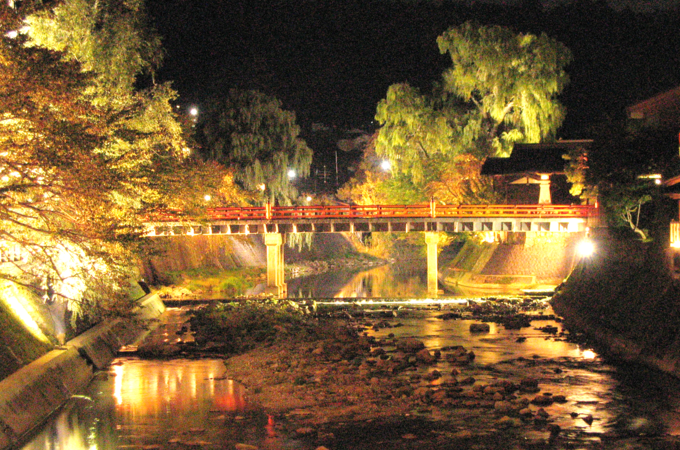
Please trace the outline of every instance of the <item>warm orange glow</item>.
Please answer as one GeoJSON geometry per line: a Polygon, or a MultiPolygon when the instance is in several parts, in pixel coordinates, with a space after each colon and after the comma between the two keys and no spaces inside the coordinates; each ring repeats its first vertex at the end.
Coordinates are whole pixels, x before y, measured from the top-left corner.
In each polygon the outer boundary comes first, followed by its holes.
{"type": "Polygon", "coordinates": [[[6,304],[10,311],[25,327],[34,337],[43,342],[49,343],[48,339],[43,333],[29,311],[28,311],[26,307],[29,303],[19,291],[14,284],[8,283],[4,283],[4,285],[0,285],[0,290],[3,290],[2,295],[0,295],[0,301],[2,301],[6,304]]]}

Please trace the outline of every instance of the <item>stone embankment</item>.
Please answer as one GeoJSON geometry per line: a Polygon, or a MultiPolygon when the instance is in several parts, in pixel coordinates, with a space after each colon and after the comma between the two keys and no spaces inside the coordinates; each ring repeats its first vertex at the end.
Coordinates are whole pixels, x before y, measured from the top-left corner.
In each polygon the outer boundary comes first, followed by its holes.
{"type": "Polygon", "coordinates": [[[533,232],[529,233],[507,233],[506,239],[501,243],[475,242],[471,240],[465,243],[451,263],[444,265],[440,271],[440,282],[449,290],[464,289],[487,292],[519,292],[526,289],[551,289],[560,284],[569,274],[573,267],[576,244],[584,237],[581,233],[548,233],[533,232]]]}
{"type": "Polygon", "coordinates": [[[593,256],[580,261],[572,274],[553,298],[553,305],[556,312],[564,318],[566,324],[571,330],[582,332],[598,346],[600,351],[614,358],[640,363],[680,377],[680,287],[668,268],[666,256],[663,250],[653,245],[636,242],[616,240],[604,234],[595,239],[596,251],[593,256]]]}
{"type": "Polygon", "coordinates": [[[158,317],[166,308],[157,295],[149,295],[140,299],[135,318],[129,320],[115,319],[98,325],[72,340],[61,348],[52,351],[14,373],[0,382],[0,450],[15,444],[26,434],[46,420],[48,416],[60,407],[71,397],[83,389],[91,380],[96,370],[105,368],[113,359],[121,347],[140,340],[148,330],[148,320],[158,317]]]}

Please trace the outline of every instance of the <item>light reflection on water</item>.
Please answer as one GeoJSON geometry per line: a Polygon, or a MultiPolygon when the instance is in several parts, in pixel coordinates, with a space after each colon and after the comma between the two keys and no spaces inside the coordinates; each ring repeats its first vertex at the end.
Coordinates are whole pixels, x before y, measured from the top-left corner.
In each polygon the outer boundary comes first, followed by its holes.
{"type": "Polygon", "coordinates": [[[235,414],[246,414],[250,408],[245,399],[245,388],[234,381],[223,378],[225,368],[222,360],[184,360],[152,361],[123,358],[114,362],[106,377],[99,376],[90,386],[86,395],[75,397],[23,450],[56,450],[115,449],[127,446],[145,446],[166,445],[170,444],[203,446],[228,438],[219,434],[224,422],[235,420],[235,414]]]}
{"type": "MultiPolygon", "coordinates": [[[[243,387],[223,377],[225,369],[221,360],[181,360],[153,361],[124,358],[117,361],[108,372],[108,377],[95,379],[83,397],[74,398],[23,450],[110,450],[122,448],[185,448],[192,445],[196,448],[233,448],[236,442],[264,443],[263,448],[290,448],[290,441],[280,442],[270,423],[248,405],[243,387]]],[[[531,328],[508,330],[492,322],[488,333],[470,333],[470,320],[443,320],[437,317],[442,311],[425,310],[395,318],[392,323],[400,322],[403,326],[368,332],[383,339],[393,332],[397,337],[411,336],[420,339],[432,350],[459,344],[476,353],[472,367],[463,367],[459,378],[474,374],[478,382],[493,382],[495,378],[536,377],[542,392],[565,395],[568,403],[555,403],[544,408],[563,429],[575,429],[590,433],[604,433],[614,428],[644,423],[661,423],[671,434],[680,434],[680,382],[660,374],[608,365],[591,349],[561,340],[536,329],[545,325],[563,326],[552,321],[534,321],[531,328]],[[494,367],[490,371],[476,370],[484,366],[494,367]],[[585,422],[589,415],[593,417],[592,423],[585,422]]],[[[374,297],[377,291],[388,297],[424,298],[427,286],[422,278],[419,285],[409,274],[405,279],[397,277],[390,289],[391,274],[382,269],[350,276],[352,288],[346,291],[337,278],[307,277],[311,282],[288,283],[307,296],[331,298],[344,295],[350,298],[374,297]]],[[[443,373],[450,373],[452,367],[441,361],[436,368],[443,373]]],[[[456,309],[454,297],[443,308],[456,309]]],[[[374,308],[378,301],[368,302],[374,308]]]]}

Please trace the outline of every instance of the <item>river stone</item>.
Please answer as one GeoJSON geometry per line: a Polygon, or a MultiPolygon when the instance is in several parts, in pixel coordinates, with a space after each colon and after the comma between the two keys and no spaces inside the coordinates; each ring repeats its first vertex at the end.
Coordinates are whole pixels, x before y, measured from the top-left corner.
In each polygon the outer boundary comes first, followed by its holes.
{"type": "Polygon", "coordinates": [[[538,395],[530,402],[536,405],[547,406],[548,406],[554,403],[554,400],[552,396],[548,395],[538,395]]]}
{"type": "Polygon", "coordinates": [[[417,360],[425,364],[433,364],[436,360],[435,358],[427,349],[423,348],[423,349],[417,352],[416,356],[417,360]]]}
{"type": "Polygon", "coordinates": [[[406,353],[415,353],[426,347],[423,342],[419,340],[411,338],[400,340],[397,344],[397,349],[402,351],[406,353]]]}
{"type": "Polygon", "coordinates": [[[513,428],[520,427],[522,424],[520,420],[516,418],[512,418],[508,416],[504,416],[497,421],[497,425],[502,428],[513,428]]]}
{"type": "Polygon", "coordinates": [[[495,410],[500,413],[504,414],[508,414],[514,410],[514,406],[509,402],[505,401],[496,401],[494,404],[494,410],[495,410]]]}
{"type": "Polygon", "coordinates": [[[469,331],[474,333],[478,333],[489,332],[490,330],[490,325],[487,323],[472,323],[471,325],[470,323],[469,331]]]}
{"type": "Polygon", "coordinates": [[[259,450],[259,447],[254,446],[252,445],[240,443],[236,443],[238,444],[235,444],[235,449],[238,450],[259,450]]]}

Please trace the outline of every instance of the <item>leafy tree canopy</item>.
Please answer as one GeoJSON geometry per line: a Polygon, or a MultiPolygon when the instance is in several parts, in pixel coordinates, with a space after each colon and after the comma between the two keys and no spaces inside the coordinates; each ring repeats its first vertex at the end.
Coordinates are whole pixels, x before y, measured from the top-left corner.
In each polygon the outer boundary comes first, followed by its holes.
{"type": "Polygon", "coordinates": [[[556,99],[568,80],[564,68],[570,60],[570,53],[566,47],[544,35],[517,34],[509,29],[497,26],[480,26],[470,22],[450,28],[437,39],[440,51],[450,54],[453,66],[444,72],[442,80],[428,95],[405,83],[390,86],[386,98],[378,103],[376,119],[381,125],[376,143],[376,154],[389,158],[396,173],[407,174],[422,193],[423,199],[433,195],[444,202],[489,201],[493,199],[489,183],[481,179],[475,170],[480,167],[486,157],[507,155],[515,142],[535,142],[552,137],[563,120],[564,110],[556,99]]]}
{"type": "Polygon", "coordinates": [[[254,90],[244,91],[232,89],[226,97],[214,101],[205,107],[197,126],[197,139],[201,145],[199,152],[206,159],[220,162],[233,170],[236,181],[249,191],[264,189],[264,195],[268,201],[289,204],[298,197],[294,185],[294,178],[308,175],[312,157],[312,152],[303,139],[299,138],[300,129],[296,122],[295,113],[281,109],[281,101],[254,90]],[[289,171],[293,171],[295,177],[289,176],[289,171]]]}
{"type": "Polygon", "coordinates": [[[653,210],[662,210],[662,208],[652,208],[645,213],[643,205],[657,203],[662,199],[662,189],[652,176],[668,177],[677,174],[680,167],[678,152],[677,135],[675,131],[652,128],[631,128],[625,123],[610,123],[599,126],[596,132],[596,138],[587,156],[587,170],[584,184],[587,195],[597,195],[609,225],[628,228],[636,233],[642,240],[650,237],[649,231],[643,227],[653,224],[659,218],[651,218],[648,213],[653,210]]]}
{"type": "Polygon", "coordinates": [[[92,315],[105,310],[125,310],[129,305],[126,290],[132,276],[135,258],[142,250],[141,224],[150,210],[165,206],[188,207],[201,205],[206,188],[218,193],[229,179],[225,169],[189,159],[182,128],[169,103],[176,95],[167,85],[156,85],[145,91],[134,89],[134,78],[150,65],[146,40],[129,37],[142,23],[134,18],[141,10],[138,2],[64,0],[51,9],[34,10],[31,2],[22,2],[22,9],[0,8],[0,243],[5,251],[17,249],[27,257],[10,266],[4,265],[0,276],[69,303],[71,310],[77,313],[85,311],[92,315]],[[198,178],[202,181],[202,189],[195,189],[198,178]],[[22,30],[18,35],[6,32],[10,30],[22,30]]]}

